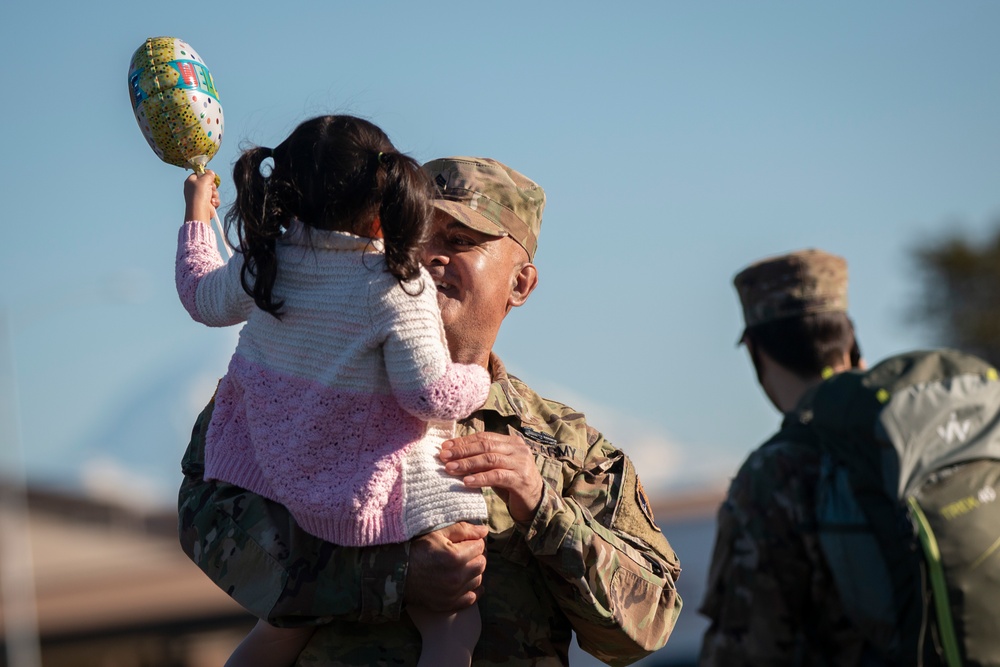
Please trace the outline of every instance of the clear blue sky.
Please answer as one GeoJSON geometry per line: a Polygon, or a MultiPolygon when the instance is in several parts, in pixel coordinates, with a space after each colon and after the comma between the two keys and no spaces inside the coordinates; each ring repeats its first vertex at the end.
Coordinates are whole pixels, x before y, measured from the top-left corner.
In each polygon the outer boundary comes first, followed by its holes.
{"type": "MultiPolygon", "coordinates": [[[[4,241],[0,249],[0,305],[13,325],[21,435],[29,477],[169,502],[179,477],[176,465],[194,419],[228,361],[236,331],[210,330],[190,321],[174,294],[173,261],[185,171],[160,162],[144,142],[130,108],[126,80],[130,54],[149,36],[184,38],[206,60],[218,86],[227,124],[222,148],[210,166],[223,174],[222,200],[230,201],[229,171],[242,141],[275,145],[303,118],[336,111],[364,115],[384,128],[399,148],[422,160],[457,154],[497,157],[541,183],[549,196],[537,260],[541,283],[529,303],[509,317],[496,348],[512,371],[549,396],[574,405],[637,460],[646,485],[656,490],[723,480],[777,422],[736,342],[741,323],[731,275],[764,255],[815,245],[847,257],[852,277],[851,308],[868,359],[935,342],[905,319],[916,293],[907,251],[917,240],[960,226],[979,234],[1000,216],[1000,3],[975,0],[953,3],[906,0],[827,2],[525,2],[466,4],[375,2],[53,3],[8,2],[0,12],[0,30],[9,60],[0,71],[4,241]]],[[[14,460],[5,441],[4,465],[14,460]]]]}

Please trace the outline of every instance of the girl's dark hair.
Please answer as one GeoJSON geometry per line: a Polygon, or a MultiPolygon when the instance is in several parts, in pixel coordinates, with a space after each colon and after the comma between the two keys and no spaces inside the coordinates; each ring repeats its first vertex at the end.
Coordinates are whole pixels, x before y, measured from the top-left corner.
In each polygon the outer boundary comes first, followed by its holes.
{"type": "Polygon", "coordinates": [[[361,236],[371,236],[373,220],[378,217],[384,239],[386,268],[401,282],[414,279],[420,271],[420,248],[427,240],[431,211],[431,183],[417,161],[397,151],[383,131],[371,122],[348,115],[320,116],[303,122],[276,148],[253,147],[243,151],[232,169],[237,198],[225,217],[227,230],[235,226],[244,263],[241,275],[242,286],[261,309],[280,318],[283,300],[275,300],[272,292],[277,274],[276,243],[294,217],[311,228],[349,232],[361,236]],[[262,173],[263,162],[270,157],[274,162],[269,174],[262,173]]]}
{"type": "Polygon", "coordinates": [[[788,318],[763,323],[747,328],[744,339],[751,342],[751,355],[756,371],[760,375],[760,362],[757,351],[762,350],[780,364],[802,378],[812,378],[820,375],[824,368],[835,365],[847,353],[850,358],[852,367],[857,367],[861,358],[861,352],[856,338],[853,323],[845,312],[828,312],[788,318]]]}

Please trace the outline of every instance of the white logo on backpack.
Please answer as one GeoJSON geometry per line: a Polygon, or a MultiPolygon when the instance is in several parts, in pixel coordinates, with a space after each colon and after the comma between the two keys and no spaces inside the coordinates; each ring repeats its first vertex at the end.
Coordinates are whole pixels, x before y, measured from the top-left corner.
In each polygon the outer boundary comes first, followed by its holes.
{"type": "Polygon", "coordinates": [[[936,430],[939,436],[949,444],[953,443],[956,440],[963,441],[967,438],[972,425],[970,420],[966,420],[959,422],[955,413],[951,413],[948,422],[945,426],[939,426],[936,430]]]}
{"type": "Polygon", "coordinates": [[[978,493],[978,498],[981,503],[987,503],[995,501],[997,496],[996,490],[990,486],[984,486],[978,493]]]}

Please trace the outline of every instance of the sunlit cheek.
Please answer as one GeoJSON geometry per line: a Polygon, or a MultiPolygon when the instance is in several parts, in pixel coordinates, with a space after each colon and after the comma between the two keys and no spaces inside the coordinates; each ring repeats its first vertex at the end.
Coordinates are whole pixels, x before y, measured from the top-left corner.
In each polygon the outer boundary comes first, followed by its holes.
{"type": "Polygon", "coordinates": [[[455,322],[458,316],[459,304],[455,301],[440,293],[438,295],[438,303],[441,314],[443,324],[447,327],[455,322]]]}

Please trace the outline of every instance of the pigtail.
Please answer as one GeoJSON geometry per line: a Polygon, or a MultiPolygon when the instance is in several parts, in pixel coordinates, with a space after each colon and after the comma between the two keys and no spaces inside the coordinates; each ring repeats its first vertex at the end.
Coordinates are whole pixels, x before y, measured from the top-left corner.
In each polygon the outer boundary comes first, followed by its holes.
{"type": "Polygon", "coordinates": [[[279,319],[284,300],[274,301],[272,293],[278,270],[276,251],[276,242],[282,233],[282,226],[287,217],[281,206],[281,188],[277,187],[274,171],[266,177],[261,171],[264,161],[273,155],[270,148],[254,147],[244,151],[234,165],[233,176],[236,192],[236,199],[226,216],[227,230],[235,226],[239,243],[239,251],[243,256],[244,262],[241,271],[241,284],[246,293],[253,298],[258,307],[279,319]]]}
{"type": "Polygon", "coordinates": [[[428,239],[432,208],[430,204],[432,191],[429,178],[413,158],[397,152],[377,154],[379,171],[383,173],[382,195],[378,213],[384,240],[386,264],[390,272],[402,282],[412,280],[419,275],[421,263],[421,251],[428,239]]]}

